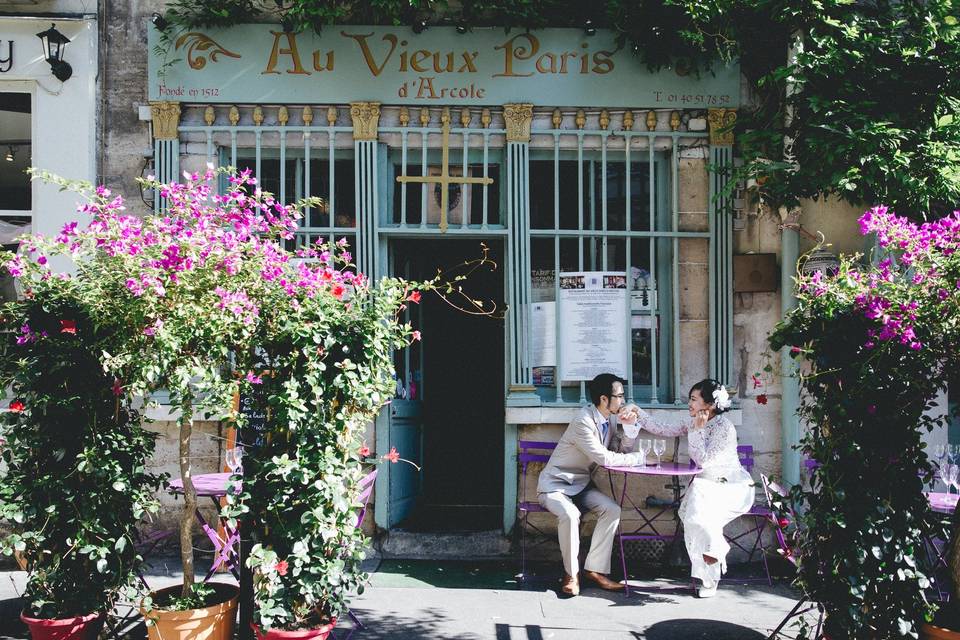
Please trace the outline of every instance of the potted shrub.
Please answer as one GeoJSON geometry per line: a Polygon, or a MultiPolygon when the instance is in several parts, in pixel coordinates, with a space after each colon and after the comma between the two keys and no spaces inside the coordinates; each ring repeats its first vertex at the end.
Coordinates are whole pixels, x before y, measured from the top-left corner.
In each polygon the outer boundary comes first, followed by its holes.
{"type": "Polygon", "coordinates": [[[311,254],[315,285],[291,289],[275,288],[264,310],[258,370],[269,370],[269,375],[250,375],[243,384],[261,384],[267,403],[267,437],[245,451],[243,493],[229,497],[231,514],[244,518],[242,524],[255,541],[246,563],[254,572],[254,628],[259,638],[326,638],[352,593],[361,592],[366,577],[361,570],[365,538],[357,526],[357,486],[363,474],[362,432],[394,392],[392,350],[420,337],[396,318],[405,304],[417,302],[421,294],[402,281],[385,279],[373,286],[362,276],[352,274],[349,253],[341,246],[320,247],[311,254]]]}
{"type": "MultiPolygon", "coordinates": [[[[106,372],[123,372],[123,391],[147,397],[161,389],[169,391],[170,403],[179,410],[179,461],[184,490],[184,507],[179,530],[184,579],[180,595],[169,601],[174,609],[196,604],[206,607],[220,603],[225,589],[196,592],[192,548],[196,492],[192,482],[191,441],[194,412],[202,409],[207,416],[229,417],[238,383],[231,370],[245,365],[259,320],[261,289],[282,285],[276,281],[291,255],[279,244],[292,237],[298,215],[296,207],[277,204],[269,194],[261,192],[248,171],[237,175],[210,167],[202,174],[185,174],[185,183],[160,184],[148,179],[147,184],[160,192],[167,206],[163,211],[140,217],[127,214],[121,199],[103,187],[71,182],[40,172],[38,177],[78,191],[89,200],[80,210],[90,216],[87,226],[70,223],[57,238],[30,240],[36,252],[15,259],[15,268],[36,280],[51,279],[46,262],[48,255],[69,255],[77,264],[76,287],[81,289],[94,322],[118,328],[108,348],[104,347],[101,363],[106,372]],[[217,181],[222,177],[225,187],[218,195],[217,181]]],[[[161,618],[170,612],[157,608],[150,617],[161,618]]],[[[164,601],[160,598],[148,598],[145,605],[164,601]]]]}
{"type": "MultiPolygon", "coordinates": [[[[960,212],[936,222],[916,224],[879,206],[866,212],[860,220],[863,234],[875,233],[881,252],[875,264],[863,264],[855,258],[844,257],[836,274],[814,273],[799,279],[799,307],[785,318],[770,338],[774,349],[785,349],[802,363],[799,374],[804,395],[800,413],[810,427],[801,450],[819,463],[812,473],[810,488],[793,487],[790,498],[799,517],[799,582],[807,594],[825,607],[827,636],[866,638],[909,637],[923,632],[929,637],[947,637],[930,624],[936,608],[925,597],[931,578],[924,546],[929,538],[943,536],[922,491],[932,479],[932,466],[920,436],[940,421],[927,414],[935,395],[958,370],[960,331],[960,212]]],[[[960,527],[953,526],[950,557],[954,599],[940,608],[943,623],[958,628],[955,603],[960,601],[960,527]]]]}
{"type": "MultiPolygon", "coordinates": [[[[0,313],[4,342],[0,349],[0,386],[13,392],[6,411],[0,414],[0,449],[4,464],[0,477],[0,518],[11,524],[12,532],[0,541],[3,554],[20,554],[28,572],[22,617],[35,640],[45,638],[93,640],[118,599],[136,586],[141,559],[136,550],[137,526],[144,514],[158,511],[155,495],[163,479],[144,470],[154,447],[154,435],[141,428],[139,415],[131,407],[130,397],[100,363],[101,351],[116,328],[96,324],[86,312],[88,301],[74,280],[53,278],[28,282],[28,298],[4,305],[0,313]]],[[[13,275],[20,275],[19,258],[7,253],[0,260],[13,275]]]]}

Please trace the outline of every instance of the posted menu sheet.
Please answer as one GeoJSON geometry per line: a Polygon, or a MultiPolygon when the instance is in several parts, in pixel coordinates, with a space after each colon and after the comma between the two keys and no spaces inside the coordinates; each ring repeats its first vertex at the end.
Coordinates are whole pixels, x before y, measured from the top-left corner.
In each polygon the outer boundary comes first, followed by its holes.
{"type": "Polygon", "coordinates": [[[560,330],[560,363],[561,379],[567,381],[590,380],[598,374],[610,372],[626,379],[629,353],[627,321],[628,290],[626,272],[562,272],[560,276],[559,296],[560,330]]]}

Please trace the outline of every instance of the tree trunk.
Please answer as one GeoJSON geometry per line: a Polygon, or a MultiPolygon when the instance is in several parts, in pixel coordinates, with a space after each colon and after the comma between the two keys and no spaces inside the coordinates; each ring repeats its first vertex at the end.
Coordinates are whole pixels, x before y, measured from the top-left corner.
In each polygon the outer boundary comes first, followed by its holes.
{"type": "Polygon", "coordinates": [[[192,481],[192,473],[190,459],[190,445],[192,430],[192,402],[186,400],[181,407],[181,415],[179,423],[179,462],[181,478],[183,483],[184,506],[180,522],[180,538],[181,556],[183,571],[183,597],[189,596],[195,579],[194,574],[192,542],[192,533],[197,503],[196,491],[192,481]]]}

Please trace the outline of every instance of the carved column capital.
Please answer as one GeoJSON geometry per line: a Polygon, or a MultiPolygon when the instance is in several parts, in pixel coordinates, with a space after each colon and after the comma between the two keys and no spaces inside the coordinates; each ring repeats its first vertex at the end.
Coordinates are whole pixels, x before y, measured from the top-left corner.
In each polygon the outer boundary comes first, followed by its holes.
{"type": "Polygon", "coordinates": [[[166,101],[150,102],[154,139],[159,140],[176,140],[178,137],[178,127],[181,110],[180,104],[176,102],[166,101]]]}
{"type": "Polygon", "coordinates": [[[737,113],[735,109],[728,109],[718,108],[716,109],[708,109],[708,120],[710,136],[710,144],[716,146],[732,146],[734,142],[733,126],[737,119],[737,113]]]}
{"type": "Polygon", "coordinates": [[[506,127],[506,138],[507,142],[529,142],[531,137],[532,113],[533,105],[529,103],[504,104],[504,119],[506,127]]]}
{"type": "Polygon", "coordinates": [[[353,134],[354,140],[376,140],[377,136],[380,113],[380,102],[352,102],[350,112],[353,125],[353,134]]]}

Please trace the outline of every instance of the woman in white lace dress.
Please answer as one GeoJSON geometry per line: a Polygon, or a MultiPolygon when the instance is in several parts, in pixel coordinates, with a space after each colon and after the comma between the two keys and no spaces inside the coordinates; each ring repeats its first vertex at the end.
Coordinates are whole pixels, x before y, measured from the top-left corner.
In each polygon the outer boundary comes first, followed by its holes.
{"type": "Polygon", "coordinates": [[[665,424],[654,420],[640,408],[632,407],[639,415],[637,425],[654,434],[664,437],[687,436],[690,458],[704,470],[690,483],[679,509],[679,515],[683,524],[685,542],[692,566],[691,575],[702,582],[698,595],[702,598],[714,596],[720,579],[726,568],[725,558],[730,547],[723,535],[723,526],[750,510],[754,502],[755,494],[752,478],[738,461],[736,428],[723,414],[731,405],[727,390],[717,380],[707,379],[694,385],[689,394],[688,404],[691,420],[685,420],[679,424],[665,424]]]}

